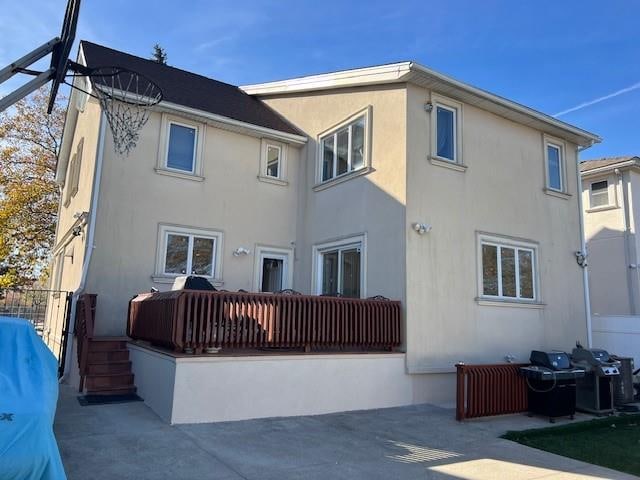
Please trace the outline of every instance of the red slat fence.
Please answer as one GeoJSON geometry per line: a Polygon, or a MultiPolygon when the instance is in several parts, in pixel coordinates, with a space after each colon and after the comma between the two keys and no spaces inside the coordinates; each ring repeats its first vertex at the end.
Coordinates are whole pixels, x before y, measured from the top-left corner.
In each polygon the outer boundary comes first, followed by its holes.
{"type": "Polygon", "coordinates": [[[392,350],[401,345],[401,302],[378,298],[358,299],[300,295],[181,290],[141,294],[132,299],[129,306],[128,333],[130,337],[181,352],[201,353],[207,349],[302,348],[306,351],[317,349],[392,350]]]}
{"type": "Polygon", "coordinates": [[[460,363],[456,365],[457,371],[456,418],[459,421],[469,418],[515,413],[526,411],[528,406],[527,397],[527,387],[524,377],[519,375],[519,368],[528,364],[504,364],[470,365],[460,363]]]}

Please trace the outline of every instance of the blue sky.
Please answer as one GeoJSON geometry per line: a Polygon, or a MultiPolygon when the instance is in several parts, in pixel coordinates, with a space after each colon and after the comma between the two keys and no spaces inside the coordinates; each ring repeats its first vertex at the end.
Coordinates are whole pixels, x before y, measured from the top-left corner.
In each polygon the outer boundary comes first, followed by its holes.
{"type": "MultiPolygon", "coordinates": [[[[637,21],[640,16],[640,1],[545,0],[421,1],[264,1],[247,0],[219,1],[84,0],[77,37],[146,57],[157,41],[168,51],[169,64],[234,84],[253,83],[309,74],[411,59],[459,79],[550,114],[556,114],[613,94],[607,99],[561,115],[561,119],[603,136],[604,142],[582,154],[586,158],[640,153],[640,44],[637,21]]],[[[66,0],[0,0],[0,33],[0,65],[11,61],[58,34],[66,0]]]]}

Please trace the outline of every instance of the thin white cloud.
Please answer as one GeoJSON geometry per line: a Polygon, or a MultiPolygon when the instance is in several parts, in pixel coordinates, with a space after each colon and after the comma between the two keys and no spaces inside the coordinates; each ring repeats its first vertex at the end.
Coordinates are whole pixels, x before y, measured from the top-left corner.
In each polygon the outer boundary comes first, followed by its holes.
{"type": "Polygon", "coordinates": [[[592,100],[587,101],[565,110],[559,112],[553,115],[554,117],[558,117],[587,107],[592,105],[597,104],[610,99],[629,92],[640,89],[640,82],[619,90],[607,95],[596,98],[592,100]]]}

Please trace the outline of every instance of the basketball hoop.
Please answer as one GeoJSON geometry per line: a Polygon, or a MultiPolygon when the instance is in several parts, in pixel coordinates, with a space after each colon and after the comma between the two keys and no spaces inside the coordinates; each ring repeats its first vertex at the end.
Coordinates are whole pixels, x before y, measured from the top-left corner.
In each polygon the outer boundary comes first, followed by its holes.
{"type": "Polygon", "coordinates": [[[97,67],[85,75],[92,80],[93,87],[90,94],[97,98],[104,112],[113,136],[114,148],[117,153],[123,155],[128,155],[138,142],[140,131],[148,120],[150,108],[158,104],[162,99],[162,93],[159,87],[152,81],[140,73],[121,67],[97,67]]]}

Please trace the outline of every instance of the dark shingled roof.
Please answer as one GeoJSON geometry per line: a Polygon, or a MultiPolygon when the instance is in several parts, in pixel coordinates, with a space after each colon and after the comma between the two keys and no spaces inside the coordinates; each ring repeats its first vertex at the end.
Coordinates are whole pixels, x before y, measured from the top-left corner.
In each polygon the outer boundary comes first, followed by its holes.
{"type": "Polygon", "coordinates": [[[259,99],[247,94],[237,87],[196,74],[102,46],[83,40],[81,46],[88,67],[93,68],[101,66],[116,66],[130,69],[142,74],[157,84],[161,89],[165,101],[222,116],[250,124],[296,135],[305,135],[259,99]]]}
{"type": "Polygon", "coordinates": [[[640,157],[636,156],[621,156],[617,157],[609,157],[598,159],[588,160],[580,162],[580,171],[585,172],[599,168],[605,167],[617,164],[634,160],[640,162],[640,157]]]}

